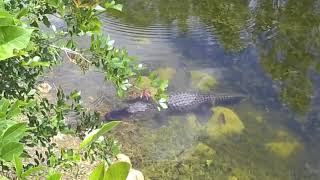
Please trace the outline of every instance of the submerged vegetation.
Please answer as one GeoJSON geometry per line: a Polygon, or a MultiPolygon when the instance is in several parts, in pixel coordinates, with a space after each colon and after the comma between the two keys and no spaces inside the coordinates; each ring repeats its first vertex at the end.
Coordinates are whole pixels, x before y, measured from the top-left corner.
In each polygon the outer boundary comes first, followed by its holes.
{"type": "Polygon", "coordinates": [[[204,72],[199,71],[195,70],[190,72],[191,76],[191,87],[192,87],[196,89],[201,91],[208,92],[213,89],[216,84],[217,84],[217,80],[211,75],[204,72]]]}
{"type": "MultiPolygon", "coordinates": [[[[147,178],[176,179],[192,178],[195,179],[294,179],[295,173],[291,170],[299,171],[302,166],[298,163],[301,157],[303,149],[303,145],[292,135],[288,131],[281,129],[277,130],[267,123],[263,123],[259,120],[261,117],[257,109],[255,113],[249,112],[242,117],[247,117],[241,122],[237,112],[241,110],[241,106],[235,108],[236,110],[220,107],[212,108],[219,113],[214,115],[206,121],[199,120],[193,113],[186,116],[173,116],[169,118],[167,125],[156,129],[152,127],[147,126],[141,122],[137,124],[129,124],[119,127],[116,131],[116,135],[121,136],[120,141],[123,145],[123,151],[130,155],[133,165],[141,170],[147,178]],[[225,113],[225,122],[222,122],[218,117],[221,112],[225,113]],[[213,122],[218,124],[218,126],[212,126],[213,122]],[[225,123],[227,127],[221,127],[225,123]]],[[[301,170],[303,176],[309,173],[301,170]]]]}
{"type": "Polygon", "coordinates": [[[216,107],[212,108],[212,110],[213,115],[212,116],[209,120],[207,124],[206,129],[208,135],[213,138],[222,138],[220,137],[236,134],[241,134],[245,128],[244,124],[242,122],[238,116],[237,114],[236,114],[230,109],[223,107],[216,107]]]}

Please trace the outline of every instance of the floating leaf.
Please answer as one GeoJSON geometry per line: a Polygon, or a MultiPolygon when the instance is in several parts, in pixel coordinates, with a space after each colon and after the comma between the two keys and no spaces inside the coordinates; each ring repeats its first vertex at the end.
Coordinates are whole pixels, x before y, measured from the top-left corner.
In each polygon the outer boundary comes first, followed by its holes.
{"type": "Polygon", "coordinates": [[[15,56],[14,54],[14,50],[19,50],[23,49],[27,47],[30,40],[31,35],[34,29],[25,28],[16,26],[0,26],[0,61],[15,56]]]}

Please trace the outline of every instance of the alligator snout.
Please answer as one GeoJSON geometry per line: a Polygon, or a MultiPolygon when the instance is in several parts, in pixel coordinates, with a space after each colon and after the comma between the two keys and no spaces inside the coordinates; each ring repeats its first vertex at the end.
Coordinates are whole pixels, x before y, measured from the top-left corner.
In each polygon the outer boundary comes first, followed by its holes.
{"type": "Polygon", "coordinates": [[[129,112],[128,112],[127,108],[123,108],[123,109],[112,111],[108,113],[104,114],[106,115],[104,116],[106,121],[119,120],[126,119],[124,118],[128,118],[133,114],[129,112]]]}

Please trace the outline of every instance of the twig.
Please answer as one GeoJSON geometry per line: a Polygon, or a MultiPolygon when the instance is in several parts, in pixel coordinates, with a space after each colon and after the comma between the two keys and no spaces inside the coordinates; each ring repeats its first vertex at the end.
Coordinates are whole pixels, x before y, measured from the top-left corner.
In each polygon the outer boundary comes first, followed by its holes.
{"type": "Polygon", "coordinates": [[[56,45],[51,45],[49,46],[53,47],[57,49],[61,49],[60,50],[64,51],[67,56],[68,60],[74,63],[73,59],[71,58],[69,54],[77,55],[82,59],[89,63],[91,63],[91,61],[87,59],[80,53],[76,51],[72,50],[68,48],[55,46],[56,45]]]}

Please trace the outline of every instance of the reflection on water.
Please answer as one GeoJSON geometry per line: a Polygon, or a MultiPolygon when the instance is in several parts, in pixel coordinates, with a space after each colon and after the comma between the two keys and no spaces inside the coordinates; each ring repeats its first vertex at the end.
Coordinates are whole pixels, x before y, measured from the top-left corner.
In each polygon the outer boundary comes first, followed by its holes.
{"type": "MultiPolygon", "coordinates": [[[[152,69],[170,67],[177,70],[171,81],[170,90],[190,90],[190,71],[198,70],[216,78],[217,82],[212,91],[231,93],[238,92],[247,94],[250,98],[244,103],[230,107],[239,116],[245,127],[243,134],[217,140],[209,137],[203,132],[209,117],[197,117],[202,127],[198,129],[187,123],[190,115],[184,115],[177,117],[167,117],[168,125],[156,130],[148,127],[152,121],[138,122],[139,127],[135,126],[129,137],[122,137],[126,144],[124,149],[132,158],[135,164],[149,177],[160,178],[183,179],[189,177],[211,179],[319,179],[320,163],[318,156],[320,146],[316,144],[320,138],[320,94],[319,90],[320,54],[320,1],[316,0],[295,1],[291,0],[253,0],[247,1],[223,0],[121,0],[125,10],[121,14],[113,12],[100,18],[105,24],[104,30],[116,41],[117,46],[127,48],[129,53],[152,69]],[[210,153],[204,155],[202,149],[210,153]]],[[[63,72],[62,76],[57,75],[51,79],[57,84],[66,83],[70,86],[84,91],[85,96],[96,98],[103,88],[110,100],[104,104],[116,104],[121,103],[113,98],[113,92],[108,85],[103,85],[101,73],[91,72],[85,76],[78,76],[76,72],[67,72],[68,67],[62,67],[56,73],[63,72]]],[[[126,124],[122,131],[130,131],[126,124]]]]}

